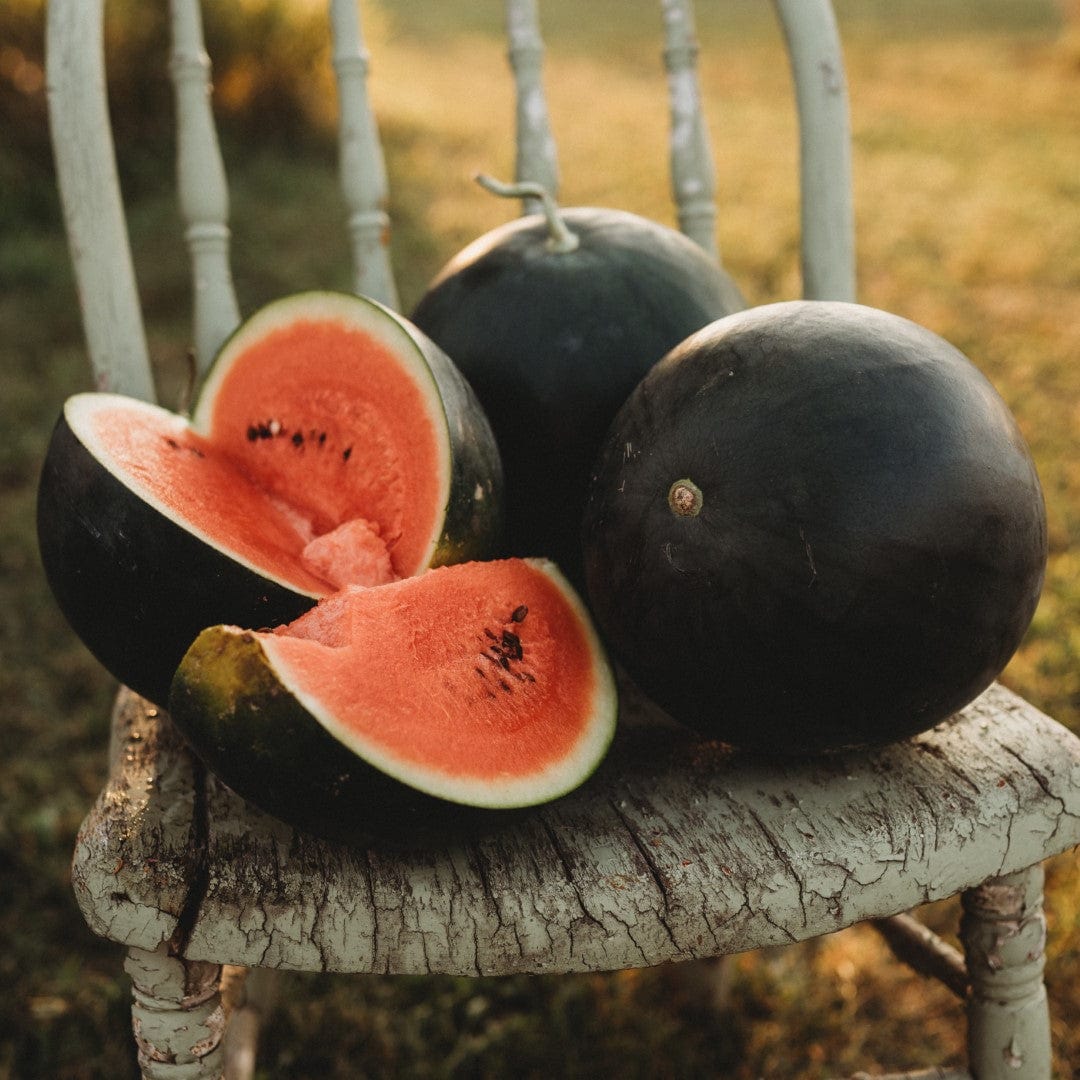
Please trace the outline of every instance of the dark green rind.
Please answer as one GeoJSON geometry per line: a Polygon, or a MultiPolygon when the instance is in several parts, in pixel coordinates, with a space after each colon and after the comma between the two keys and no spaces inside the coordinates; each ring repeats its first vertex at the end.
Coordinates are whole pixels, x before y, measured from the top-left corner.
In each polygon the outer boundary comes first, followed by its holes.
{"type": "Polygon", "coordinates": [[[604,434],[624,400],[652,364],[693,331],[745,304],[734,283],[703,251],[681,234],[638,216],[614,210],[577,208],[560,212],[581,243],[573,253],[549,252],[547,224],[537,214],[503,225],[464,250],[441,271],[412,313],[411,320],[443,348],[473,387],[494,429],[505,473],[506,535],[500,552],[513,556],[543,555],[555,560],[571,580],[581,585],[580,521],[591,466],[604,434]]]}
{"type": "Polygon", "coordinates": [[[471,387],[449,356],[426,335],[406,320],[387,310],[407,332],[422,354],[430,370],[442,401],[450,440],[451,477],[448,503],[444,509],[444,527],[429,566],[433,567],[489,558],[498,550],[503,530],[504,494],[503,468],[495,437],[486,414],[471,387]]]}
{"type": "Polygon", "coordinates": [[[315,604],[315,599],[270,581],[199,539],[142,500],[104,468],[73,433],[63,414],[57,422],[45,459],[39,484],[37,519],[39,549],[48,582],[67,621],[98,660],[119,681],[160,706],[166,705],[173,673],[193,639],[206,627],[223,621],[254,629],[292,621],[315,604]]]}
{"type": "Polygon", "coordinates": [[[464,806],[427,795],[392,778],[367,763],[332,737],[279,682],[256,636],[227,627],[212,627],[199,634],[176,673],[168,708],[174,720],[206,765],[239,795],[288,824],[324,838],[356,846],[425,847],[493,833],[521,819],[526,810],[493,810],[464,806]]]}
{"type": "Polygon", "coordinates": [[[971,700],[995,678],[1015,651],[1033,615],[1043,580],[1047,548],[1045,509],[1035,468],[1013,417],[989,383],[965,357],[934,334],[906,320],[855,305],[797,302],[760,308],[724,319],[678,348],[649,374],[621,411],[597,461],[585,523],[588,593],[600,628],[635,682],[674,716],[716,738],[779,753],[886,742],[925,730],[971,700]],[[703,492],[698,516],[678,516],[668,506],[670,484],[686,477],[703,492]]]}

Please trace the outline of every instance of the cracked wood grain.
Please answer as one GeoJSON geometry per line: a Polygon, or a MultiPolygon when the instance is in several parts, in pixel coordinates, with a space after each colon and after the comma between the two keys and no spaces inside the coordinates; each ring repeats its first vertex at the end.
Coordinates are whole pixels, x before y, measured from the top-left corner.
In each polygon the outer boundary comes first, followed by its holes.
{"type": "Polygon", "coordinates": [[[121,691],[114,708],[108,784],[78,833],[72,867],[72,884],[81,911],[92,931],[111,940],[151,950],[176,935],[204,855],[203,846],[195,843],[199,824],[195,816],[196,792],[202,772],[166,716],[128,691],[121,691]]]}
{"type": "Polygon", "coordinates": [[[480,974],[602,970],[697,958],[801,940],[866,919],[891,915],[1033,864],[1080,841],[1080,740],[1010,692],[996,685],[954,719],[915,739],[877,750],[801,761],[755,757],[695,738],[625,688],[619,735],[605,764],[583,788],[504,829],[457,846],[405,853],[345,848],[299,833],[251,807],[211,776],[202,788],[205,840],[196,853],[195,769],[165,717],[152,717],[143,702],[122,695],[117,714],[118,752],[110,784],[84,826],[76,859],[77,890],[92,926],[107,936],[149,949],[175,933],[183,915],[182,952],[191,959],[302,970],[480,974]],[[150,791],[141,790],[149,769],[158,778],[150,791]]]}

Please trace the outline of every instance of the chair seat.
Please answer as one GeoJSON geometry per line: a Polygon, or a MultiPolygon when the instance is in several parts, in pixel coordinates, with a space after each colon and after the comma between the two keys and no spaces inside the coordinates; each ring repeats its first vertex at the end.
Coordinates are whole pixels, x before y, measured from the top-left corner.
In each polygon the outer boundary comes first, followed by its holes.
{"type": "Polygon", "coordinates": [[[797,941],[953,895],[993,877],[1018,871],[1080,842],[1080,738],[996,683],[962,712],[924,735],[876,750],[803,760],[763,760],[693,737],[627,687],[618,736],[601,769],[576,792],[489,836],[457,846],[406,853],[340,846],[295,831],[252,807],[200,768],[165,714],[124,690],[115,708],[110,780],[79,832],[73,870],[76,893],[90,928],[113,941],[150,950],[169,940],[176,955],[222,963],[313,971],[487,975],[607,970],[724,954],[797,941]]]}

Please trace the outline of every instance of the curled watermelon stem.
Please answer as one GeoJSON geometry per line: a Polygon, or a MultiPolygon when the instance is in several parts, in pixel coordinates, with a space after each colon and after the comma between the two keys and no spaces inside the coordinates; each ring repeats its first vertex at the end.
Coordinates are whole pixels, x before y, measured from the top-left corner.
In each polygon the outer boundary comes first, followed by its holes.
{"type": "Polygon", "coordinates": [[[568,253],[577,249],[580,243],[579,239],[568,227],[562,217],[557,203],[548,191],[540,183],[528,181],[509,183],[499,181],[485,174],[478,174],[473,178],[486,190],[501,197],[539,200],[549,229],[547,244],[549,250],[556,253],[568,253]]]}
{"type": "Polygon", "coordinates": [[[696,517],[701,511],[703,504],[703,495],[700,489],[693,481],[684,478],[674,482],[669,489],[668,496],[668,502],[672,512],[678,516],[687,517],[696,517]]]}

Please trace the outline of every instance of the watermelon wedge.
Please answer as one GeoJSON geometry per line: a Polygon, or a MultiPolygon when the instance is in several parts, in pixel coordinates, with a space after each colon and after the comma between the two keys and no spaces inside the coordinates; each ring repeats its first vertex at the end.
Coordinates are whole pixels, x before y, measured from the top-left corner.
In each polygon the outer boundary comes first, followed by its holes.
{"type": "Polygon", "coordinates": [[[225,622],[254,628],[292,621],[322,597],[350,584],[374,585],[410,576],[433,566],[486,556],[493,548],[500,524],[501,466],[487,420],[467,384],[443,352],[404,319],[369,298],[314,291],[287,297],[260,309],[227,341],[207,376],[190,419],[150,404],[99,392],[69,398],[50,442],[39,487],[38,530],[43,567],[61,608],[78,634],[113,676],[156,703],[164,706],[174,671],[189,645],[205,627],[225,622]]]}
{"type": "Polygon", "coordinates": [[[337,593],[288,626],[262,632],[221,625],[206,629],[191,646],[175,675],[170,700],[171,715],[210,768],[234,790],[275,816],[319,834],[355,843],[376,838],[409,845],[505,820],[504,810],[546,802],[576,787],[596,769],[612,738],[618,708],[614,679],[585,607],[556,566],[545,559],[513,559],[451,566],[375,588],[353,587],[337,593]]]}

